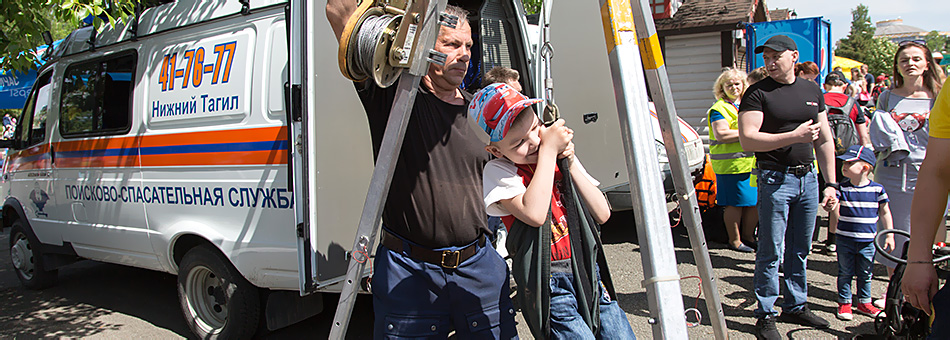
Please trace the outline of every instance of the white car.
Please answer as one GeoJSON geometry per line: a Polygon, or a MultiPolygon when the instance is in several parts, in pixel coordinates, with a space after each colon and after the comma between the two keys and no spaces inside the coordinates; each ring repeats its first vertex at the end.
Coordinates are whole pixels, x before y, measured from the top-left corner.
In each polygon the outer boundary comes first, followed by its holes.
{"type": "MultiPolygon", "coordinates": [[[[677,118],[681,135],[684,145],[689,172],[694,183],[702,172],[705,160],[705,149],[699,134],[681,118],[677,118]]],[[[654,104],[650,102],[650,113],[653,123],[653,129],[656,148],[658,155],[660,168],[666,196],[670,202],[675,192],[669,160],[659,125],[654,104]]],[[[616,211],[633,209],[629,192],[629,182],[609,188],[602,188],[606,194],[612,209],[616,211]]]]}
{"type": "MultiPolygon", "coordinates": [[[[586,20],[599,21],[599,13],[573,3],[560,2],[552,8],[551,43],[555,50],[552,60],[552,77],[555,82],[556,102],[562,117],[575,132],[574,140],[578,154],[588,172],[601,183],[600,187],[606,194],[613,210],[619,211],[632,209],[630,190],[616,104],[602,28],[595,25],[570,24],[586,20]]],[[[678,118],[679,130],[684,143],[688,167],[694,181],[703,170],[705,156],[704,145],[697,131],[683,120],[678,118]]],[[[655,109],[651,101],[650,112],[659,165],[667,199],[671,200],[674,187],[668,159],[655,109]]],[[[529,16],[528,39],[533,46],[537,46],[540,36],[540,31],[529,16]]],[[[537,78],[534,87],[541,88],[541,81],[537,78]]]]}

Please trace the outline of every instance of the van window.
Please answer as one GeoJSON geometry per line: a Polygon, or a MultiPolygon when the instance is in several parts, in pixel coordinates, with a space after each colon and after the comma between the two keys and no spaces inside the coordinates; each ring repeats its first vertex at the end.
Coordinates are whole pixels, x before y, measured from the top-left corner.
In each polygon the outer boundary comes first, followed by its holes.
{"type": "Polygon", "coordinates": [[[18,123],[14,137],[17,141],[17,145],[22,148],[29,147],[44,141],[46,136],[46,125],[49,107],[51,88],[50,80],[52,71],[47,73],[38,78],[34,86],[34,90],[25,106],[18,123]]]}
{"type": "Polygon", "coordinates": [[[69,66],[65,71],[62,90],[60,131],[64,137],[75,136],[102,135],[124,133],[130,128],[131,116],[131,103],[136,59],[134,54],[126,54],[120,56],[78,63],[69,66]]]}

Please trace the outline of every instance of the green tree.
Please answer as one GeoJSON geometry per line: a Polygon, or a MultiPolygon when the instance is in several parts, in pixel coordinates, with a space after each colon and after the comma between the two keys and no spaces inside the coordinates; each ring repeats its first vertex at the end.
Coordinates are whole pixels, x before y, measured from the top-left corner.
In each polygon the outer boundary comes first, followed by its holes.
{"type": "Polygon", "coordinates": [[[534,14],[539,12],[541,7],[542,0],[522,0],[523,6],[527,14],[534,14]]]}
{"type": "MultiPolygon", "coordinates": [[[[0,68],[25,71],[37,64],[38,60],[34,53],[24,53],[44,44],[42,32],[51,30],[54,26],[53,22],[58,23],[56,27],[63,28],[59,24],[65,23],[67,27],[78,27],[81,19],[89,15],[95,15],[94,24],[97,28],[107,22],[111,25],[115,24],[116,20],[127,17],[133,11],[135,0],[112,0],[108,1],[96,0],[5,0],[0,8],[0,55],[3,59],[0,63],[0,68]]],[[[54,40],[64,38],[64,36],[53,36],[54,40]]]]}
{"type": "Polygon", "coordinates": [[[882,73],[890,75],[893,71],[893,59],[898,46],[886,38],[878,37],[876,38],[872,38],[872,43],[867,51],[866,58],[863,62],[869,66],[869,73],[876,76],[882,73]]]}
{"type": "Polygon", "coordinates": [[[932,51],[939,52],[945,50],[947,39],[939,34],[939,32],[935,30],[928,32],[924,39],[926,46],[932,51]]]}
{"type": "Polygon", "coordinates": [[[860,3],[856,8],[851,11],[852,15],[851,31],[847,37],[840,40],[838,45],[835,51],[835,55],[852,59],[866,64],[868,60],[873,57],[868,54],[872,53],[875,44],[873,36],[875,29],[871,24],[870,18],[868,14],[868,7],[860,3]]]}

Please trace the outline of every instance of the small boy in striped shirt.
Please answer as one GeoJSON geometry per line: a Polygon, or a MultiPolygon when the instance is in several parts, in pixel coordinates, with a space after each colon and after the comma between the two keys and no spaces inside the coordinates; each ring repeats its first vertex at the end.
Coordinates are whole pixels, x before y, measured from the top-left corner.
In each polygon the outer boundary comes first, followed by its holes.
{"type": "MultiPolygon", "coordinates": [[[[838,224],[837,239],[838,276],[837,280],[839,305],[836,315],[839,320],[853,320],[851,281],[856,276],[857,303],[854,308],[859,312],[873,317],[882,312],[871,303],[871,294],[870,290],[873,261],[876,250],[873,243],[876,232],[876,226],[879,220],[886,229],[893,229],[891,214],[888,205],[888,197],[882,185],[872,181],[868,177],[876,161],[873,152],[867,147],[856,145],[850,147],[847,152],[837,157],[843,161],[841,173],[849,180],[839,183],[838,194],[838,206],[840,217],[838,224]]],[[[888,234],[885,244],[885,250],[894,250],[894,241],[893,234],[888,234]]],[[[825,208],[832,211],[835,206],[830,206],[825,208]]]]}

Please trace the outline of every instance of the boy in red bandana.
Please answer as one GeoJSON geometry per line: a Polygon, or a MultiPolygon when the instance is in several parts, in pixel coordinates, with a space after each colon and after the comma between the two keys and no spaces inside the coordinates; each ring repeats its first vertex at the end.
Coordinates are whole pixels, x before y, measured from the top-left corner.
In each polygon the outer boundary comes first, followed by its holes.
{"type": "MultiPolygon", "coordinates": [[[[611,214],[606,199],[597,187],[599,183],[589,175],[575,156],[572,142],[573,132],[560,119],[548,127],[543,126],[530,106],[542,100],[527,98],[510,86],[502,83],[494,83],[477,92],[468,109],[470,116],[490,135],[490,143],[485,149],[498,158],[488,162],[483,173],[484,204],[489,215],[500,216],[512,235],[518,235],[518,228],[537,228],[545,225],[549,218],[551,231],[550,284],[550,333],[546,334],[533,322],[528,322],[535,337],[552,338],[591,338],[596,335],[600,338],[635,339],[634,335],[624,313],[609,295],[598,278],[596,287],[599,292],[599,324],[588,325],[582,317],[576,290],[575,274],[571,262],[571,237],[581,237],[568,234],[566,211],[557,183],[562,178],[555,161],[562,158],[567,159],[578,197],[585,202],[594,221],[604,224],[611,214]]],[[[516,281],[526,280],[519,276],[519,256],[523,256],[525,243],[509,237],[508,244],[514,255],[516,281]]],[[[539,306],[531,304],[521,304],[526,315],[538,312],[539,306]]],[[[518,282],[518,294],[523,296],[532,285],[518,282]]]]}

